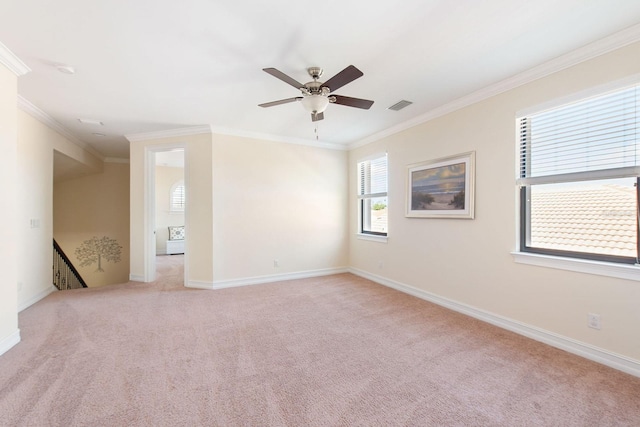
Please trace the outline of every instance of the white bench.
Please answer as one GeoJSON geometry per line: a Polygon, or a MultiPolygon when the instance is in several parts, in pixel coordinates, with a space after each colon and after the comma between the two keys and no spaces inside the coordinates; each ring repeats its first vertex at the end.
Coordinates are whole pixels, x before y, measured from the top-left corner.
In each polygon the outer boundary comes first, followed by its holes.
{"type": "Polygon", "coordinates": [[[166,253],[169,254],[184,254],[184,240],[167,240],[166,243],[166,253]]]}
{"type": "Polygon", "coordinates": [[[184,254],[184,239],[185,233],[184,226],[169,226],[169,240],[166,241],[166,254],[184,254]]]}

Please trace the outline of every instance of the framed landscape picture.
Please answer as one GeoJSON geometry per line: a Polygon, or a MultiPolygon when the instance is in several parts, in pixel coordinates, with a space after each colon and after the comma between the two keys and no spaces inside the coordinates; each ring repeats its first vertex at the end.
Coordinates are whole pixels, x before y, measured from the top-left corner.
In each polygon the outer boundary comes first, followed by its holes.
{"type": "Polygon", "coordinates": [[[474,186],[475,164],[475,151],[458,155],[414,164],[408,166],[406,217],[432,218],[451,218],[474,219],[474,186]]]}

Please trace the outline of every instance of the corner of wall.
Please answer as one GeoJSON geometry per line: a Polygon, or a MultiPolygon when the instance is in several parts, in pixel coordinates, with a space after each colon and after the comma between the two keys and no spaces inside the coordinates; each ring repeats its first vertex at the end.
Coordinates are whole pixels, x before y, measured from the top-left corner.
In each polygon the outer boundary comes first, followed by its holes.
{"type": "Polygon", "coordinates": [[[6,352],[16,345],[21,341],[20,332],[19,329],[14,332],[5,338],[0,340],[0,356],[6,352]]]}

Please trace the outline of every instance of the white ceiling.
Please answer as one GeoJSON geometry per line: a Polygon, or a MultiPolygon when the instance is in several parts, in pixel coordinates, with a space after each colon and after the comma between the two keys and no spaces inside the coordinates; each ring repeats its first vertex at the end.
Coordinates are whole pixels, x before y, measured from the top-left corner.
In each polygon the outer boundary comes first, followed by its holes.
{"type": "Polygon", "coordinates": [[[128,158],[128,142],[124,135],[206,125],[223,132],[251,134],[271,139],[315,142],[314,124],[299,102],[262,109],[257,104],[300,95],[296,89],[262,71],[266,67],[274,67],[303,83],[309,80],[305,70],[310,66],[324,67],[324,82],[352,63],[365,74],[336,93],[376,101],[370,111],[330,104],[319,126],[319,142],[336,145],[353,143],[393,128],[451,102],[586,45],[640,23],[640,0],[410,0],[394,1],[326,0],[321,2],[209,0],[113,0],[101,2],[82,0],[3,0],[0,9],[0,41],[33,70],[19,79],[19,95],[63,126],[72,136],[93,146],[106,157],[128,158]],[[386,109],[403,98],[415,103],[398,113],[386,109]],[[54,64],[66,64],[75,68],[75,75],[59,73],[54,64]],[[83,125],[78,118],[96,119],[104,125],[83,125]]]}

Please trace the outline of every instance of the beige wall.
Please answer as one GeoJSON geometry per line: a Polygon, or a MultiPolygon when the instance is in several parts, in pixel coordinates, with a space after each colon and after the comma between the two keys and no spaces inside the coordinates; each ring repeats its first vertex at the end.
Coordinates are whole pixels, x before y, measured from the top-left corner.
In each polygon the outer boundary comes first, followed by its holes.
{"type": "Polygon", "coordinates": [[[640,287],[637,282],[547,268],[516,264],[510,254],[516,247],[516,164],[515,120],[517,111],[563,96],[640,72],[640,43],[627,47],[554,74],[455,112],[412,128],[350,152],[350,264],[357,269],[506,318],[640,361],[640,339],[638,334],[640,287]],[[404,218],[406,166],[412,163],[476,150],[476,220],[404,218]],[[356,239],[357,221],[355,196],[356,162],[369,154],[385,151],[389,154],[389,236],[387,244],[356,239]],[[602,314],[603,330],[589,329],[585,321],[589,312],[602,314]]]}
{"type": "MultiPolygon", "coordinates": [[[[0,247],[0,271],[2,271],[2,280],[0,280],[0,354],[7,350],[19,340],[17,300],[17,264],[18,256],[15,250],[15,243],[18,237],[16,224],[18,219],[16,211],[11,205],[16,202],[17,194],[17,187],[6,184],[3,192],[3,204],[0,213],[1,222],[6,226],[0,228],[0,241],[4,242],[0,247]]],[[[0,169],[0,182],[7,184],[16,183],[17,179],[16,161],[17,155],[17,79],[16,75],[0,64],[0,149],[4,163],[0,169]]]]}
{"type": "Polygon", "coordinates": [[[52,214],[53,150],[50,143],[50,138],[54,132],[25,112],[18,111],[18,157],[17,162],[19,178],[18,184],[19,188],[17,202],[18,218],[17,229],[19,237],[16,243],[18,254],[18,295],[19,307],[23,307],[32,301],[52,290],[52,245],[53,227],[52,214]],[[38,222],[32,227],[31,221],[38,222]]]}
{"type": "Polygon", "coordinates": [[[214,277],[216,282],[253,277],[346,267],[348,263],[347,236],[347,152],[221,135],[214,135],[214,277]],[[279,267],[274,267],[274,260],[278,261],[279,267]]]}
{"type": "Polygon", "coordinates": [[[39,125],[46,127],[47,137],[47,143],[49,147],[82,164],[83,166],[83,170],[89,173],[97,173],[103,171],[103,160],[76,144],[70,141],[61,135],[42,124],[39,125]]]}
{"type": "Polygon", "coordinates": [[[166,241],[169,239],[168,226],[179,226],[184,225],[185,217],[184,212],[170,212],[170,193],[173,185],[178,182],[184,179],[184,168],[178,167],[156,166],[156,191],[155,195],[156,215],[156,254],[166,254],[166,241]]]}
{"type": "Polygon", "coordinates": [[[54,237],[89,286],[94,287],[127,282],[129,273],[129,163],[105,163],[103,172],[64,181],[54,184],[53,219],[54,237]],[[81,261],[74,251],[86,241],[94,237],[102,238],[106,237],[116,240],[121,247],[120,262],[112,262],[102,259],[101,266],[104,271],[98,271],[97,262],[87,266],[80,266],[81,261]]]}
{"type": "Polygon", "coordinates": [[[254,277],[340,268],[347,267],[347,152],[214,134],[203,134],[190,136],[131,142],[131,272],[133,278],[144,278],[144,201],[141,196],[145,190],[144,163],[144,147],[159,148],[186,144],[185,180],[188,195],[185,221],[187,236],[186,260],[187,278],[190,286],[210,287],[223,282],[254,277]],[[278,261],[279,267],[274,267],[274,260],[278,261]]]}
{"type": "Polygon", "coordinates": [[[18,110],[17,114],[18,136],[17,167],[20,178],[17,182],[17,210],[18,220],[16,228],[18,235],[16,246],[18,254],[17,264],[18,274],[18,306],[21,310],[43,297],[52,289],[52,269],[53,209],[53,185],[54,149],[81,164],[85,171],[97,173],[103,169],[102,160],[84,150],[24,111],[18,110]],[[30,226],[33,219],[38,224],[34,227],[30,226]]]}
{"type": "Polygon", "coordinates": [[[207,287],[211,284],[214,277],[213,264],[213,217],[214,213],[213,200],[213,157],[212,138],[211,134],[192,136],[185,150],[185,188],[187,195],[185,213],[185,231],[186,235],[185,250],[189,264],[185,266],[188,276],[189,286],[202,286],[207,287]]]}

